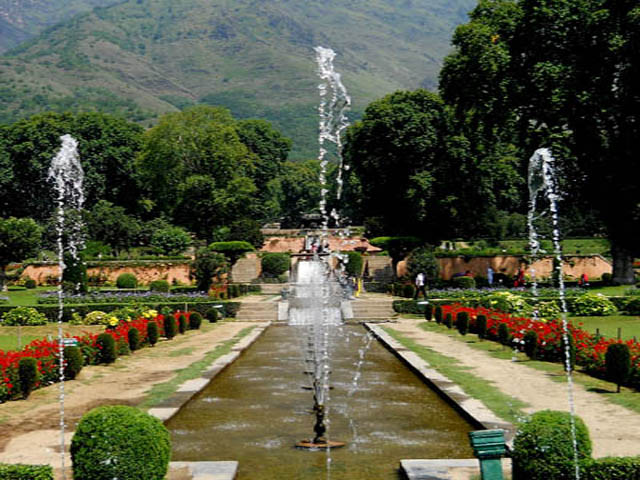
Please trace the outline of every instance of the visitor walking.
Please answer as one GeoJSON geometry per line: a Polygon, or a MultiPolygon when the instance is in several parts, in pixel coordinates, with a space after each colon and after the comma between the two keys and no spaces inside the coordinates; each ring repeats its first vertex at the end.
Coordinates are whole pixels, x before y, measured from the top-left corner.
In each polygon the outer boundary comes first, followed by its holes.
{"type": "Polygon", "coordinates": [[[488,285],[491,286],[493,285],[494,277],[494,270],[493,270],[490,265],[487,269],[487,277],[488,285]]]}
{"type": "Polygon", "coordinates": [[[425,299],[427,298],[425,286],[425,276],[423,272],[419,272],[421,273],[418,273],[415,279],[415,285],[416,289],[415,291],[414,300],[418,298],[420,292],[422,292],[423,296],[425,299]]]}
{"type": "Polygon", "coordinates": [[[588,277],[586,273],[582,273],[582,274],[579,279],[578,284],[578,286],[582,288],[586,288],[588,285],[588,277]]]}

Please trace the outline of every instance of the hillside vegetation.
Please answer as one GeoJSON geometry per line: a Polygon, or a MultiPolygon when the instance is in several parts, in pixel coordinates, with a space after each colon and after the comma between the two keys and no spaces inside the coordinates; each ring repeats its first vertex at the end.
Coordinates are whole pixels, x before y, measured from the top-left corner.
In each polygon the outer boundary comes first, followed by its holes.
{"type": "Polygon", "coordinates": [[[227,106],[238,117],[266,118],[294,140],[293,158],[315,157],[317,90],[313,46],[320,45],[332,47],[339,55],[336,64],[354,101],[353,116],[358,116],[369,102],[391,91],[420,87],[435,88],[442,58],[448,52],[451,33],[456,25],[466,20],[466,13],[474,4],[473,0],[330,0],[322,2],[235,0],[130,0],[105,8],[99,8],[57,25],[1,57],[0,121],[9,122],[43,110],[97,110],[121,114],[136,121],[150,124],[157,115],[198,103],[227,106]]]}

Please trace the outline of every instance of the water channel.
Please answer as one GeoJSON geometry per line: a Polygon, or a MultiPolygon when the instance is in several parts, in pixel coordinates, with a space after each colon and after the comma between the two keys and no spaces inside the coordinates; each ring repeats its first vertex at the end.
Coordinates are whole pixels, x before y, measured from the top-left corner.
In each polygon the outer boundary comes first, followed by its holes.
{"type": "MultiPolygon", "coordinates": [[[[238,480],[259,479],[326,479],[326,452],[297,450],[294,443],[313,435],[312,394],[301,387],[309,384],[303,372],[304,362],[299,339],[299,326],[271,326],[241,358],[220,374],[167,424],[172,436],[173,451],[172,461],[200,461],[239,460],[238,480]]],[[[376,341],[371,342],[362,367],[357,391],[350,395],[359,351],[367,344],[366,331],[361,325],[340,326],[333,352],[331,380],[330,421],[330,439],[348,442],[346,446],[332,451],[331,479],[399,479],[399,460],[411,458],[473,458],[466,433],[474,428],[389,352],[376,341]]]]}

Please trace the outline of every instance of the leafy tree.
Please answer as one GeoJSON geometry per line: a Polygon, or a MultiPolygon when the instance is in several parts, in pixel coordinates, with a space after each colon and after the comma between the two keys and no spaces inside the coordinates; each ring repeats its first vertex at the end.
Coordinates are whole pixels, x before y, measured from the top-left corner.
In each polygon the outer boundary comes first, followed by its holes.
{"type": "Polygon", "coordinates": [[[409,274],[412,279],[416,277],[418,273],[422,272],[425,276],[425,282],[427,285],[434,282],[438,279],[439,266],[435,256],[433,247],[427,246],[415,248],[410,254],[407,259],[407,265],[409,274]]]}
{"type": "Polygon", "coordinates": [[[191,237],[185,230],[179,227],[170,227],[156,230],[152,235],[150,244],[165,255],[175,255],[182,254],[191,243],[191,237]]]}
{"type": "Polygon", "coordinates": [[[364,118],[349,129],[345,155],[359,177],[362,191],[363,204],[371,217],[376,217],[381,227],[399,234],[414,234],[434,240],[448,235],[447,226],[453,227],[460,216],[456,204],[460,192],[458,187],[460,164],[467,154],[467,140],[456,135],[450,111],[438,96],[425,90],[417,90],[413,92],[398,91],[370,104],[365,111],[364,118]]]}
{"type": "Polygon", "coordinates": [[[117,253],[123,250],[127,250],[134,245],[139,235],[140,227],[138,220],[134,217],[126,214],[125,208],[114,205],[106,200],[99,200],[87,215],[87,224],[91,238],[108,244],[117,253]]]}
{"type": "Polygon", "coordinates": [[[19,218],[11,217],[7,219],[0,218],[0,288],[5,289],[6,269],[9,263],[21,261],[37,254],[41,239],[42,233],[41,227],[31,218],[19,218]]]}
{"type": "Polygon", "coordinates": [[[134,161],[141,144],[142,128],[123,119],[100,113],[63,114],[47,113],[37,115],[0,128],[0,171],[2,178],[0,182],[0,216],[31,217],[41,221],[48,219],[52,209],[54,194],[47,176],[51,160],[61,147],[60,136],[68,133],[79,141],[79,154],[85,175],[84,182],[85,204],[89,209],[101,198],[123,207],[132,213],[138,207],[139,189],[134,167],[134,161]]]}
{"type": "Polygon", "coordinates": [[[264,236],[261,231],[261,224],[255,220],[246,218],[244,219],[237,220],[230,224],[229,232],[225,240],[234,240],[245,241],[249,243],[258,250],[264,245],[264,236]]]}
{"type": "Polygon", "coordinates": [[[282,219],[285,226],[299,226],[303,214],[317,210],[320,198],[320,186],[319,177],[320,167],[318,162],[314,160],[298,163],[289,162],[285,163],[284,172],[277,180],[277,189],[278,203],[280,207],[279,215],[282,219]]]}
{"type": "Polygon", "coordinates": [[[219,276],[228,271],[228,265],[224,254],[215,252],[209,248],[202,248],[197,251],[196,257],[192,265],[193,273],[196,279],[198,289],[201,291],[208,291],[213,283],[213,278],[219,276]]]}
{"type": "Polygon", "coordinates": [[[138,164],[148,195],[154,202],[160,212],[172,214],[177,204],[184,200],[180,193],[190,189],[184,186],[188,178],[208,179],[214,196],[218,190],[223,191],[229,189],[225,194],[232,195],[231,185],[237,178],[250,176],[253,172],[252,156],[237,134],[233,118],[228,110],[217,107],[198,106],[181,112],[168,114],[162,117],[156,125],[144,134],[143,145],[138,164]]]}

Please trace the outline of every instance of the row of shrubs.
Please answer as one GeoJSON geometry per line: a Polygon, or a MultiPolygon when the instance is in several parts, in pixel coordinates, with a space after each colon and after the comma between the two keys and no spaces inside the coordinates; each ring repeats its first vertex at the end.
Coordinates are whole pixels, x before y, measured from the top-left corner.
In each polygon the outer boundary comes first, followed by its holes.
{"type": "MultiPolygon", "coordinates": [[[[447,292],[431,297],[443,302],[456,301],[472,307],[482,306],[498,309],[507,313],[519,315],[532,315],[536,309],[539,317],[546,318],[558,317],[561,313],[561,300],[556,296],[552,297],[546,296],[534,297],[506,290],[499,290],[476,292],[466,290],[463,294],[450,297],[446,296],[447,292]]],[[[632,315],[640,315],[640,296],[610,297],[601,294],[582,291],[578,294],[573,294],[565,299],[569,314],[577,316],[604,316],[622,312],[632,315]]],[[[411,285],[404,285],[407,290],[406,295],[398,295],[411,298],[415,295],[415,287],[411,285]],[[412,291],[413,295],[409,296],[412,291]]],[[[405,311],[398,313],[415,313],[407,311],[412,306],[399,306],[405,311]]],[[[398,301],[397,306],[402,304],[398,301]]]]}
{"type": "MultiPolygon", "coordinates": [[[[159,311],[165,308],[176,310],[184,308],[186,304],[190,311],[196,311],[205,316],[209,316],[211,311],[218,311],[223,316],[227,318],[235,317],[240,307],[240,303],[225,301],[220,302],[210,301],[203,301],[197,302],[193,301],[187,302],[165,302],[141,304],[116,303],[64,305],[62,318],[64,322],[79,323],[75,320],[78,316],[84,317],[96,310],[107,313],[115,312],[118,314],[123,311],[153,309],[159,311]]],[[[39,305],[31,307],[20,307],[0,306],[1,326],[15,326],[19,325],[28,326],[40,325],[50,322],[58,322],[59,309],[57,305],[39,305]]]]}
{"type": "MultiPolygon", "coordinates": [[[[159,315],[156,311],[150,310],[134,319],[122,320],[110,316],[105,332],[101,334],[88,334],[73,337],[77,346],[64,346],[64,378],[74,379],[85,365],[106,364],[112,363],[121,355],[127,355],[146,346],[154,346],[161,336],[170,340],[178,334],[183,334],[188,330],[196,330],[200,328],[203,318],[199,312],[166,312],[159,315]]],[[[27,398],[34,389],[59,381],[59,340],[35,340],[20,351],[0,352],[0,402],[18,398],[27,398]]],[[[214,309],[209,320],[215,322],[218,317],[214,309]]]]}
{"type": "MultiPolygon", "coordinates": [[[[512,480],[530,480],[575,479],[575,468],[574,449],[571,431],[571,416],[566,412],[544,410],[534,414],[521,424],[515,437],[512,453],[512,480]]],[[[592,445],[588,430],[583,421],[578,417],[574,416],[577,445],[579,475],[582,480],[640,480],[640,457],[609,457],[596,459],[592,459],[592,445]]]]}
{"type": "Polygon", "coordinates": [[[424,310],[425,319],[433,320],[450,328],[456,328],[462,336],[473,332],[481,339],[493,340],[524,352],[532,359],[563,363],[566,369],[566,351],[569,351],[569,362],[573,370],[578,363],[588,374],[617,383],[619,392],[621,384],[640,390],[640,343],[634,340],[625,342],[591,334],[571,324],[566,335],[562,323],[555,320],[549,322],[514,316],[480,307],[474,308],[458,305],[435,305],[427,304],[424,310]]]}

